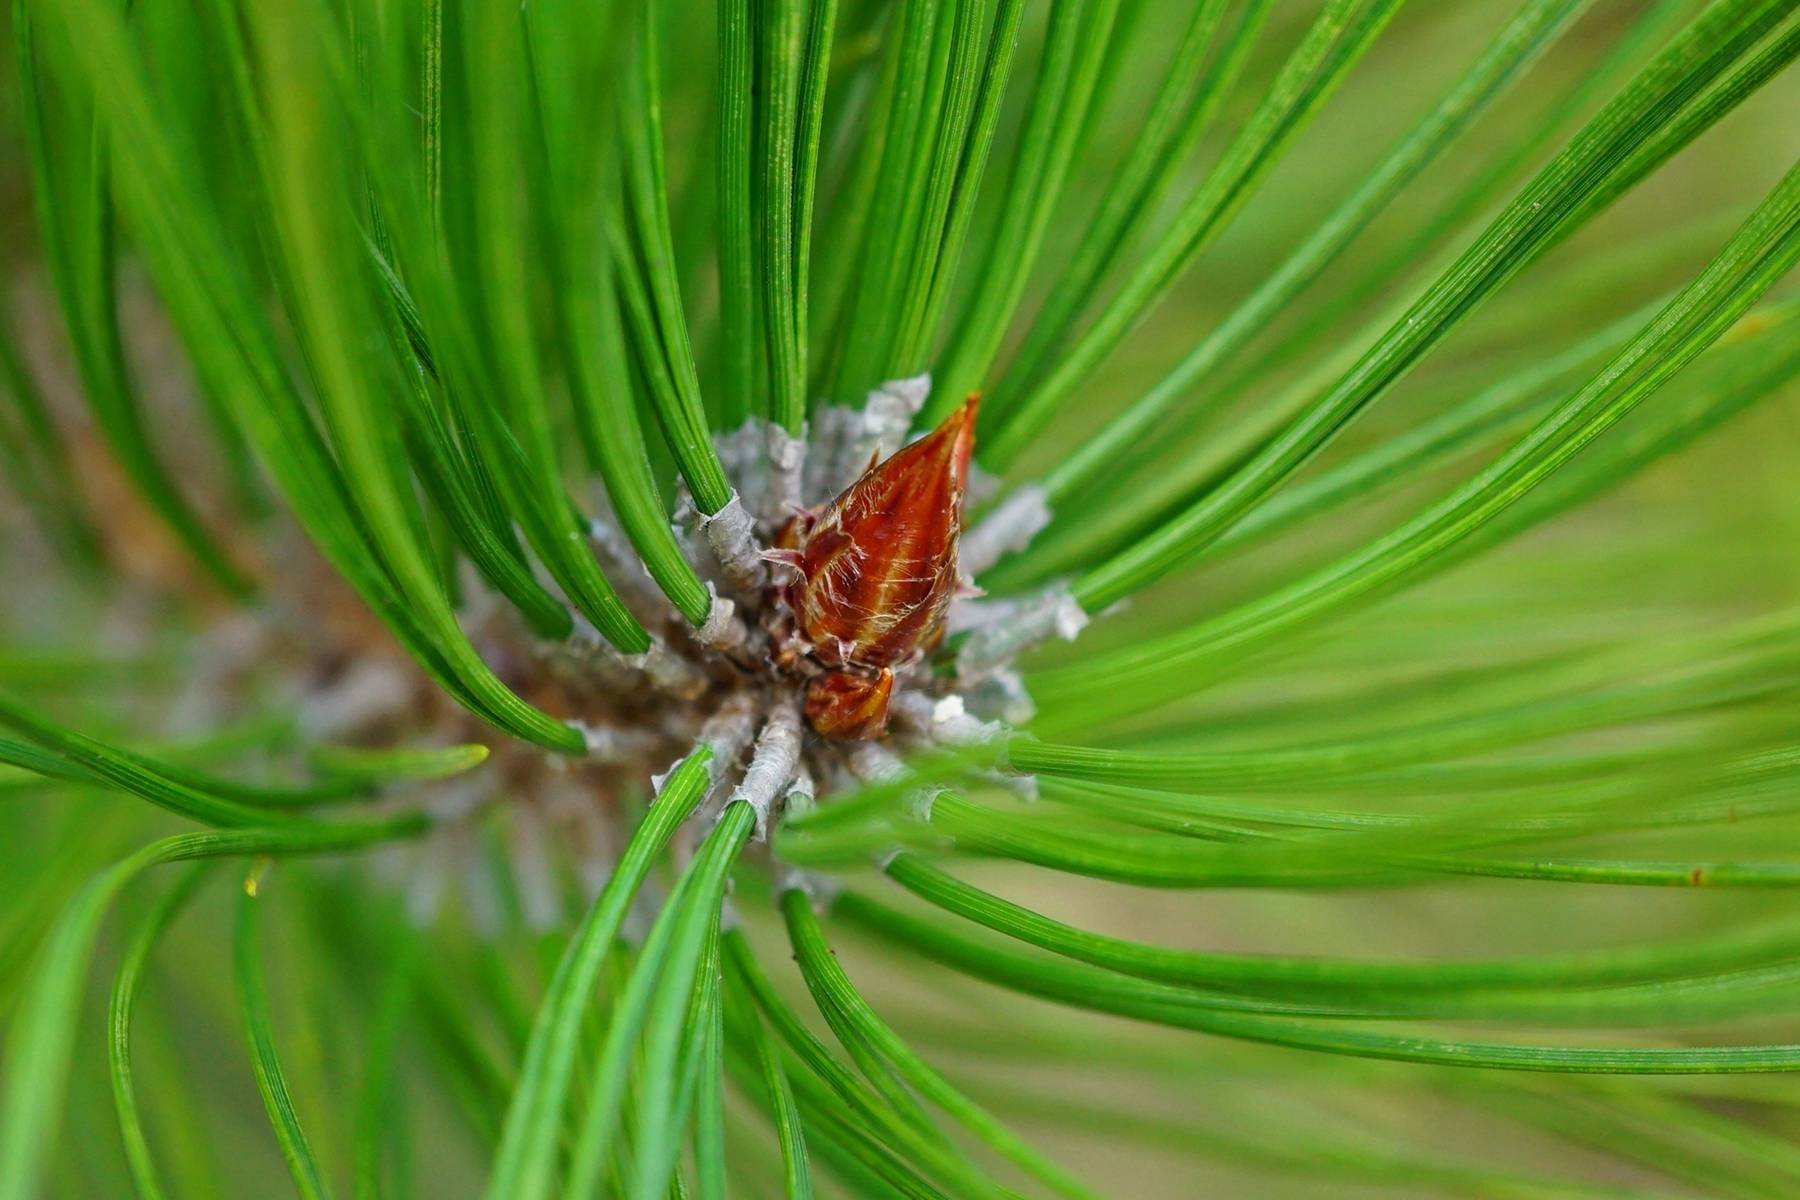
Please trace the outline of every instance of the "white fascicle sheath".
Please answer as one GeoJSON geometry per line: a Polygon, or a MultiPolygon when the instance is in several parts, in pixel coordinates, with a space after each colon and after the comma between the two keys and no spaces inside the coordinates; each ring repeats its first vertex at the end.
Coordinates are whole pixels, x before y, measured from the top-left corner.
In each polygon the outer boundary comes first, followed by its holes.
{"type": "Polygon", "coordinates": [[[903,446],[915,418],[929,397],[932,382],[929,372],[913,377],[885,382],[869,393],[864,407],[862,427],[863,443],[858,448],[861,453],[876,451],[885,459],[903,446]]]}
{"type": "Polygon", "coordinates": [[[693,636],[701,645],[713,650],[729,654],[741,648],[748,638],[748,630],[743,621],[736,617],[734,601],[713,594],[706,621],[695,630],[693,636]]]}
{"type": "Polygon", "coordinates": [[[699,522],[709,545],[724,574],[733,586],[750,592],[761,587],[765,577],[765,569],[754,535],[754,521],[734,488],[728,502],[715,513],[699,516],[699,522]]]}
{"type": "Polygon", "coordinates": [[[1072,641],[1090,620],[1065,583],[1058,583],[1020,605],[1007,621],[987,625],[972,632],[957,658],[957,674],[964,680],[977,679],[997,668],[1009,665],[1018,653],[1053,635],[1072,641]]]}
{"type": "Polygon", "coordinates": [[[685,657],[669,648],[661,639],[653,639],[649,648],[644,654],[626,657],[625,661],[632,667],[641,672],[654,687],[666,694],[680,698],[694,698],[705,690],[707,682],[705,677],[696,666],[685,657]]]}
{"type": "MultiPolygon", "coordinates": [[[[855,777],[867,783],[885,783],[902,779],[910,773],[904,763],[893,753],[877,743],[864,743],[851,753],[848,767],[855,777]]],[[[944,789],[933,784],[910,790],[905,798],[913,816],[921,822],[929,822],[934,800],[944,789]]]]}
{"type": "Polygon", "coordinates": [[[806,494],[822,499],[833,497],[860,477],[872,460],[889,457],[904,445],[913,421],[929,396],[931,381],[927,374],[885,383],[868,393],[864,408],[828,407],[816,413],[812,437],[813,449],[806,467],[806,494]]]}
{"type": "Polygon", "coordinates": [[[770,484],[762,517],[773,526],[778,526],[805,505],[804,480],[807,456],[806,429],[796,438],[778,425],[771,423],[766,426],[766,445],[770,471],[770,484]]]}
{"type": "Polygon", "coordinates": [[[797,704],[786,700],[773,709],[758,736],[749,766],[727,802],[743,801],[751,805],[756,815],[756,838],[766,840],[771,816],[779,796],[793,779],[798,762],[801,744],[800,717],[797,704]]]}
{"type": "Polygon", "coordinates": [[[1043,488],[1030,483],[1014,491],[980,522],[962,536],[959,551],[959,564],[964,572],[973,577],[989,569],[1007,555],[1023,550],[1050,522],[1052,514],[1043,488]]]}
{"type": "Polygon", "coordinates": [[[569,723],[582,733],[588,758],[597,763],[614,764],[632,761],[657,740],[649,731],[576,721],[569,723]]]}
{"type": "Polygon", "coordinates": [[[717,712],[707,719],[700,731],[698,740],[711,748],[713,755],[707,767],[710,779],[716,784],[735,763],[755,732],[759,710],[755,697],[740,692],[728,697],[717,712]]]}
{"type": "Polygon", "coordinates": [[[981,720],[967,711],[961,696],[954,693],[940,697],[932,697],[917,691],[909,691],[895,698],[894,711],[913,732],[933,742],[948,744],[968,744],[992,741],[1004,735],[1006,731],[999,723],[981,720]]]}

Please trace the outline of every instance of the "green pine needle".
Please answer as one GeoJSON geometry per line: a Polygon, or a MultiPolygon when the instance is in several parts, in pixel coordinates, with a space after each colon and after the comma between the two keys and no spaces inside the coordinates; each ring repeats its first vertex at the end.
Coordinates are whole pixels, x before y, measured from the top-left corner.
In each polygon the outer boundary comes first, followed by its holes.
{"type": "Polygon", "coordinates": [[[10,231],[0,320],[0,1196],[302,1195],[940,1200],[1187,1195],[1784,1196],[1798,1194],[1800,924],[1782,903],[1800,883],[1800,574],[1792,563],[1800,252],[1800,0],[1196,0],[719,0],[714,10],[564,0],[300,4],[13,0],[0,104],[0,213],[10,231]],[[968,586],[912,641],[908,593],[952,576],[915,492],[820,525],[821,505],[980,393],[956,552],[968,586]],[[243,892],[205,888],[225,857],[243,892]]]}

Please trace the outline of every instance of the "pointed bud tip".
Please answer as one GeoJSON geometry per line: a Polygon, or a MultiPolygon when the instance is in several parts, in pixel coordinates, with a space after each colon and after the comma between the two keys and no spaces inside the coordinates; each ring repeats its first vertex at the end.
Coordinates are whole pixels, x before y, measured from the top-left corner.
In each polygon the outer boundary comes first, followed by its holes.
{"type": "Polygon", "coordinates": [[[974,444],[975,428],[981,397],[981,392],[972,392],[963,403],[919,443],[922,458],[945,465],[953,474],[959,488],[965,484],[974,444]]]}

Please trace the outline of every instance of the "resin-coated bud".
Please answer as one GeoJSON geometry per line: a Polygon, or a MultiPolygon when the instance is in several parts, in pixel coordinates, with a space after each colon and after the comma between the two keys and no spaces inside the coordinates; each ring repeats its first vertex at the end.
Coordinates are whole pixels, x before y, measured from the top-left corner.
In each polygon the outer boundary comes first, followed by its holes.
{"type": "Polygon", "coordinates": [[[788,549],[779,558],[798,573],[784,592],[812,660],[834,670],[810,688],[806,713],[815,729],[828,736],[868,739],[884,731],[891,681],[883,682],[879,673],[912,660],[941,639],[945,614],[959,586],[957,550],[962,528],[963,497],[972,452],[978,397],[973,396],[932,433],[875,464],[818,515],[803,514],[789,524],[781,540],[788,549]]]}

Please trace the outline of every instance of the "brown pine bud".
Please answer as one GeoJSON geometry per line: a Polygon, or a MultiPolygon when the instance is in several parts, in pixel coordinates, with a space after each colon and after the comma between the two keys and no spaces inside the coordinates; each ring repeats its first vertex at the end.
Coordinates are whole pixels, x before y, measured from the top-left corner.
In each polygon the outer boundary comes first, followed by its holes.
{"type": "Polygon", "coordinates": [[[883,668],[874,676],[837,670],[814,678],[807,688],[804,710],[808,723],[818,732],[839,739],[865,741],[880,737],[885,731],[894,677],[891,669],[883,668]]]}
{"type": "Polygon", "coordinates": [[[784,590],[800,633],[817,661],[831,668],[850,668],[861,684],[832,683],[822,691],[817,717],[809,694],[808,713],[815,729],[830,736],[873,738],[885,728],[887,688],[876,684],[876,672],[903,664],[937,643],[949,605],[958,587],[957,548],[961,532],[963,499],[972,451],[978,396],[973,395],[935,431],[872,467],[815,517],[798,517],[783,539],[795,548],[782,557],[800,576],[784,590]],[[849,719],[835,717],[848,703],[862,719],[879,694],[880,708],[872,733],[839,732],[849,719]]]}

